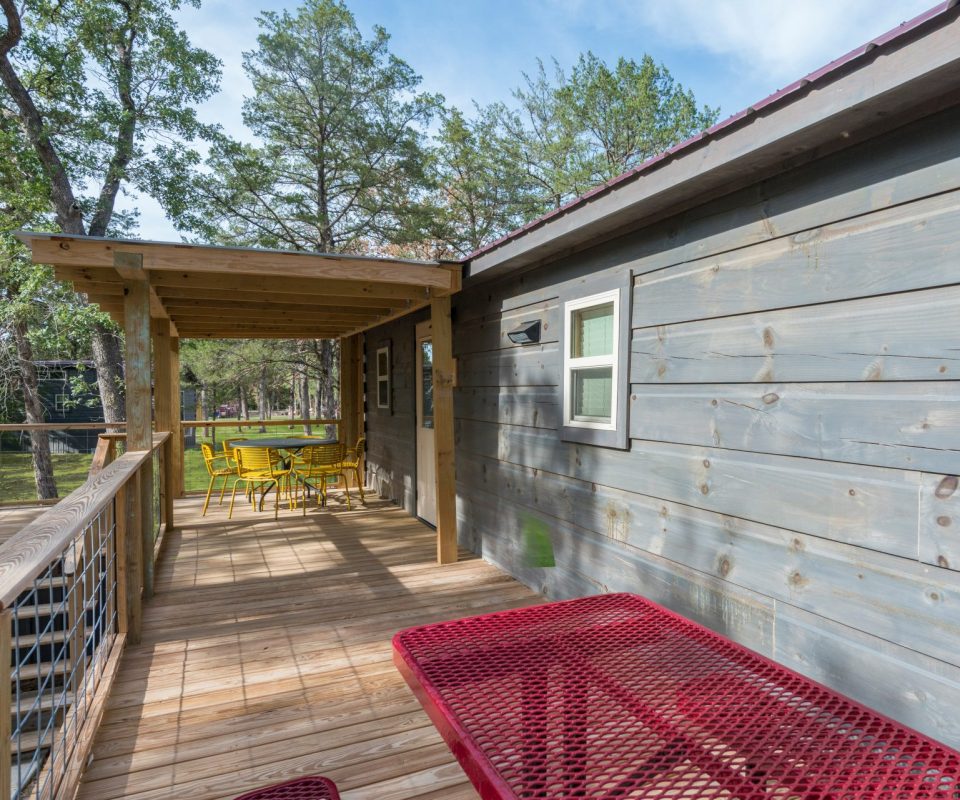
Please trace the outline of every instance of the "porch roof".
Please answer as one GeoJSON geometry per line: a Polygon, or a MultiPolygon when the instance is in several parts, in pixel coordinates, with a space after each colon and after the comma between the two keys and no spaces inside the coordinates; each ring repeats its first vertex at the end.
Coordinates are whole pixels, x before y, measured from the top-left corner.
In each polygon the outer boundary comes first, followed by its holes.
{"type": "Polygon", "coordinates": [[[171,320],[173,334],[185,338],[337,338],[349,336],[429,304],[432,297],[447,295],[460,289],[460,265],[456,263],[146,241],[113,239],[21,231],[14,234],[31,248],[34,263],[51,264],[58,279],[71,283],[122,325],[124,321],[124,283],[137,279],[149,283],[151,318],[171,320]]]}

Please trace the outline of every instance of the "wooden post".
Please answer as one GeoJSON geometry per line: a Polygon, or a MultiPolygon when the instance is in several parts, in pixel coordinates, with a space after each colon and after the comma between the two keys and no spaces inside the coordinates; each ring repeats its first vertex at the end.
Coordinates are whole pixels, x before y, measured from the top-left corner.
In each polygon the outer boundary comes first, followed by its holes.
{"type": "Polygon", "coordinates": [[[142,540],[139,529],[141,494],[140,477],[143,470],[139,470],[118,492],[116,499],[117,522],[116,539],[118,572],[117,576],[119,632],[127,634],[127,642],[137,644],[141,641],[142,618],[142,540]]]}
{"type": "Polygon", "coordinates": [[[181,402],[180,363],[180,339],[176,336],[170,336],[170,382],[171,433],[170,452],[171,468],[173,479],[171,497],[184,497],[184,463],[183,436],[181,422],[182,415],[181,402]]]}
{"type": "MultiPolygon", "coordinates": [[[[172,371],[173,361],[169,319],[153,319],[151,324],[154,360],[154,423],[156,432],[173,431],[173,382],[172,371]]],[[[161,475],[153,477],[161,482],[162,510],[162,518],[168,531],[174,527],[173,507],[176,481],[174,477],[171,441],[167,441],[161,453],[161,475]]]]}
{"type": "MultiPolygon", "coordinates": [[[[149,451],[152,447],[151,402],[151,357],[150,288],[142,267],[142,256],[119,252],[114,255],[115,265],[124,279],[124,322],[126,345],[125,381],[126,387],[127,446],[129,451],[149,451]]],[[[139,470],[140,500],[137,526],[129,532],[137,531],[141,540],[143,587],[146,597],[152,596],[153,580],[153,545],[154,535],[153,512],[153,472],[152,459],[148,459],[139,470]]]]}
{"type": "Polygon", "coordinates": [[[340,419],[339,440],[345,444],[348,448],[352,448],[356,443],[359,433],[357,422],[357,408],[360,404],[361,400],[358,382],[357,360],[359,337],[355,335],[340,339],[340,419]]]}
{"type": "Polygon", "coordinates": [[[449,295],[431,298],[431,311],[433,355],[433,389],[436,472],[437,532],[437,553],[438,563],[452,563],[458,560],[454,442],[453,388],[455,377],[452,346],[451,300],[449,295]]]}

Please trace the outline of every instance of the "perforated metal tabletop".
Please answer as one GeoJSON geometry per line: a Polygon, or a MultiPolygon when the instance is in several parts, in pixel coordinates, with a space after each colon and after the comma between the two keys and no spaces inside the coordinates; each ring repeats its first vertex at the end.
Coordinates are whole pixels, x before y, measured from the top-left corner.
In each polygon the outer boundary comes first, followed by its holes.
{"type": "Polygon", "coordinates": [[[514,610],[403,630],[394,637],[394,661],[484,800],[514,800],[518,798],[678,798],[741,798],[745,800],[960,800],[960,754],[637,595],[611,594],[514,610]]]}

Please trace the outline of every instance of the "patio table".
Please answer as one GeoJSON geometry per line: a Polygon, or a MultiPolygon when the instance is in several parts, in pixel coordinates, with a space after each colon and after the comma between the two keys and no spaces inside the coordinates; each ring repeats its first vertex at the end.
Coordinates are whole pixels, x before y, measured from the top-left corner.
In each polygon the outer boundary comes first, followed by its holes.
{"type": "Polygon", "coordinates": [[[253,439],[235,442],[232,446],[236,448],[270,448],[279,450],[298,451],[308,446],[335,444],[338,440],[334,438],[307,438],[285,437],[253,439]]]}
{"type": "Polygon", "coordinates": [[[741,798],[745,800],[907,800],[960,800],[960,753],[947,747],[644,598],[629,594],[610,594],[524,608],[403,630],[393,640],[395,663],[484,800],[528,798],[741,798]]]}
{"type": "MultiPolygon", "coordinates": [[[[271,438],[251,439],[234,442],[233,448],[268,448],[290,452],[297,453],[309,446],[337,444],[338,438],[314,438],[292,437],[275,437],[271,438]]],[[[259,502],[259,509],[263,510],[264,501],[269,490],[262,490],[259,502]]]]}

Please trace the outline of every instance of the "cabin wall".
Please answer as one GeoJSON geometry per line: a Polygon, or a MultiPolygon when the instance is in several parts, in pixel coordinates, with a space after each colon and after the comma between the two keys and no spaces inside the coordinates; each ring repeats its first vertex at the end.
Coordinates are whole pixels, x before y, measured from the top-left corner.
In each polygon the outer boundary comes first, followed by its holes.
{"type": "MultiPolygon", "coordinates": [[[[552,599],[608,591],[637,591],[950,744],[960,747],[960,490],[960,209],[960,112],[953,109],[616,240],[497,283],[469,285],[455,299],[457,509],[461,543],[552,599]],[[630,450],[621,451],[560,441],[560,291],[577,284],[586,296],[597,277],[630,271],[634,285],[629,404],[630,450]],[[543,320],[541,344],[512,346],[505,333],[525,320],[543,320]]],[[[393,470],[410,454],[395,452],[383,472],[393,470]]]]}
{"type": "Polygon", "coordinates": [[[411,515],[416,515],[416,412],[414,388],[415,374],[415,329],[417,322],[430,317],[428,309],[371,330],[365,336],[365,377],[366,391],[365,425],[367,440],[366,471],[367,485],[373,486],[381,496],[399,504],[411,515]],[[391,351],[391,408],[385,409],[378,408],[376,391],[377,383],[376,349],[389,344],[391,351]]]}

